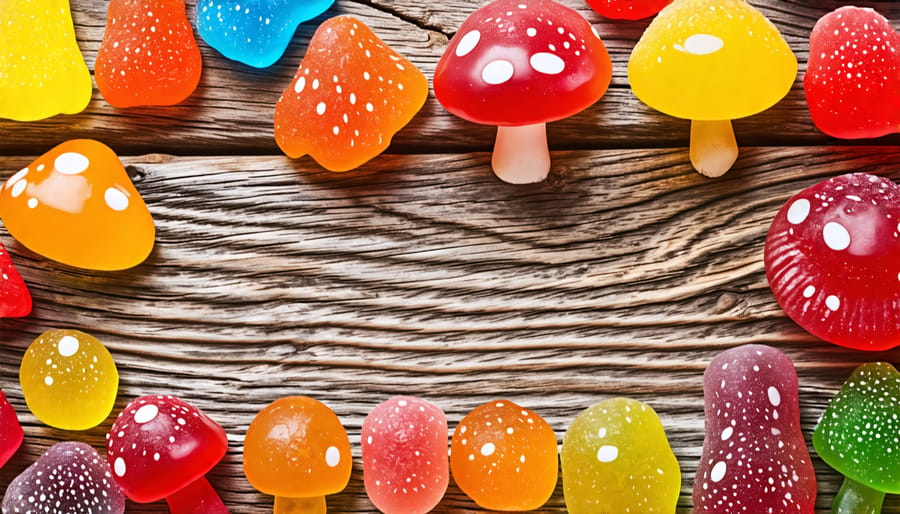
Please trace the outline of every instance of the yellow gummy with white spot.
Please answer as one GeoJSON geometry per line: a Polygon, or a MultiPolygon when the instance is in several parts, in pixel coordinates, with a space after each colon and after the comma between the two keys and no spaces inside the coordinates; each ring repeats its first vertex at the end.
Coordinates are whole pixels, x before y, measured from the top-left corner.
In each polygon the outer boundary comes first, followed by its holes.
{"type": "Polygon", "coordinates": [[[633,50],[628,67],[629,80],[634,94],[646,104],[668,115],[693,120],[730,120],[752,115],[771,107],[788,93],[797,74],[797,59],[775,26],[758,11],[744,0],[676,0],[657,15],[633,50]]]}
{"type": "Polygon", "coordinates": [[[0,117],[20,121],[34,121],[60,114],[73,114],[83,111],[90,101],[92,93],[92,83],[90,74],[77,43],[68,0],[1,0],[0,5],[0,117]]]}
{"type": "Polygon", "coordinates": [[[33,341],[23,356],[20,369],[20,382],[27,406],[38,419],[52,427],[69,430],[84,430],[97,426],[107,418],[114,404],[118,387],[118,372],[110,353],[100,341],[86,333],[74,330],[49,330],[33,341]]]}

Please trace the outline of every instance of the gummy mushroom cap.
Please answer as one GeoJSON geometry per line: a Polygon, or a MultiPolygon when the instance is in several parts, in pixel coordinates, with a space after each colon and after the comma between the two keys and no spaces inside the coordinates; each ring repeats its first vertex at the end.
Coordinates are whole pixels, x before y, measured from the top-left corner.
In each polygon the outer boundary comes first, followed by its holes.
{"type": "Polygon", "coordinates": [[[352,458],[349,440],[343,425],[331,409],[317,400],[303,396],[292,396],[278,399],[260,411],[248,427],[244,443],[243,464],[246,477],[253,487],[265,494],[285,498],[309,498],[334,494],[344,489],[349,481],[352,465],[352,458]]]}
{"type": "Polygon", "coordinates": [[[10,459],[20,446],[24,438],[24,432],[20,424],[16,413],[12,406],[7,399],[4,393],[0,390],[0,469],[10,459]]]}
{"type": "Polygon", "coordinates": [[[662,10],[648,27],[634,48],[629,61],[628,76],[634,94],[646,104],[668,115],[691,120],[731,120],[752,115],[771,107],[787,94],[795,79],[798,67],[796,57],[775,26],[745,0],[677,0],[662,10]]]}

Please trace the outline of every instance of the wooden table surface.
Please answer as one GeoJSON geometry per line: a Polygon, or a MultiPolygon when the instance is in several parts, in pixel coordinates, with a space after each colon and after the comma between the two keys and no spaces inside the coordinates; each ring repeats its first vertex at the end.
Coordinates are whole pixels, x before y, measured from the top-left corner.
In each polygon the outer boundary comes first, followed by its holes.
{"type": "MultiPolygon", "coordinates": [[[[270,512],[272,499],[254,492],[241,472],[243,434],[256,412],[280,396],[301,394],[317,397],[335,410],[349,432],[356,462],[348,489],[328,499],[332,512],[376,512],[363,491],[359,443],[360,424],[374,405],[398,393],[424,396],[446,410],[451,430],[469,410],[492,399],[508,398],[545,416],[560,440],[572,419],[584,408],[610,397],[627,396],[649,403],[661,417],[684,474],[678,512],[690,512],[692,482],[703,440],[702,374],[708,362],[722,350],[746,343],[766,343],[787,352],[798,368],[803,429],[808,438],[825,405],[857,364],[877,360],[899,361],[897,352],[863,353],[822,343],[793,324],[777,306],[765,280],[762,253],[769,222],[783,203],[801,189],[834,174],[860,170],[900,178],[900,137],[851,142],[824,137],[811,123],[802,91],[810,28],[820,16],[844,3],[825,0],[761,0],[752,2],[777,25],[798,57],[801,72],[787,97],[767,112],[734,122],[742,155],[724,178],[709,180],[691,170],[686,147],[689,124],[648,109],[631,94],[625,73],[629,52],[649,22],[606,21],[579,0],[563,0],[595,24],[614,60],[613,83],[601,101],[575,117],[548,126],[554,166],[546,183],[515,187],[495,180],[489,165],[494,129],[465,122],[444,111],[431,94],[420,114],[396,138],[388,153],[347,174],[327,173],[308,157],[290,161],[279,152],[272,137],[273,106],[295,72],[317,23],[336,14],[356,15],[430,76],[451,35],[482,0],[339,0],[324,16],[302,25],[286,54],[272,69],[255,70],[227,60],[201,42],[205,69],[198,91],[179,107],[120,110],[107,105],[97,92],[85,113],[30,123],[0,122],[0,167],[5,178],[57,143],[88,136],[106,142],[123,157],[158,226],[156,246],[148,261],[130,271],[109,273],[78,270],[43,259],[1,233],[35,300],[32,316],[0,321],[0,388],[8,394],[26,430],[26,443],[0,474],[1,488],[53,443],[78,439],[103,450],[104,436],[117,412],[136,395],[175,393],[204,410],[228,431],[229,453],[208,477],[234,513],[270,512]],[[114,414],[97,429],[68,433],[44,426],[27,411],[16,376],[24,349],[42,330],[73,327],[94,334],[109,347],[119,367],[121,384],[114,414]]],[[[91,70],[104,28],[106,1],[72,0],[78,41],[91,70]]],[[[819,484],[818,509],[826,513],[840,478],[814,455],[819,484]]],[[[481,510],[452,483],[436,512],[468,512],[481,510]]],[[[900,2],[863,0],[896,23],[900,18],[900,2]]],[[[564,512],[561,484],[542,512],[564,512]]],[[[161,504],[128,505],[133,512],[162,512],[161,504]]],[[[900,512],[900,499],[889,497],[884,512],[900,512]]]]}

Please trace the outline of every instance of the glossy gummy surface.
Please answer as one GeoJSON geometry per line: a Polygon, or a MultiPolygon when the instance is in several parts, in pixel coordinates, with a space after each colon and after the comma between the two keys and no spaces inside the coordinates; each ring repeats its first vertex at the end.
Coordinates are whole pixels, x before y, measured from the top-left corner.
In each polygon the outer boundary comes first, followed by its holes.
{"type": "Polygon", "coordinates": [[[28,316],[32,309],[32,298],[27,286],[13,264],[9,254],[4,246],[0,243],[0,317],[19,317],[28,316]]]}
{"type": "Polygon", "coordinates": [[[7,399],[4,393],[0,390],[0,468],[12,457],[20,446],[24,437],[24,433],[14,409],[7,399]]]}
{"type": "Polygon", "coordinates": [[[634,20],[646,18],[655,15],[664,7],[672,2],[672,0],[586,0],[592,9],[601,15],[608,18],[634,20]]]}

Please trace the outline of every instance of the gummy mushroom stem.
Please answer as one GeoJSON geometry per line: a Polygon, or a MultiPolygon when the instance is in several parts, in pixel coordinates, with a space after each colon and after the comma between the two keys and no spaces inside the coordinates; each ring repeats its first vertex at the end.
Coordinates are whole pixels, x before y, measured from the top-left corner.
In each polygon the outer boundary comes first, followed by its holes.
{"type": "Polygon", "coordinates": [[[204,476],[202,476],[193,482],[165,498],[169,506],[171,514],[230,514],[230,512],[204,476]]]}
{"type": "Polygon", "coordinates": [[[492,166],[496,176],[505,182],[513,184],[524,184],[540,182],[547,177],[550,167],[550,159],[546,135],[546,123],[520,126],[499,126],[492,158],[492,166]]]}
{"type": "Polygon", "coordinates": [[[721,176],[731,168],[738,156],[738,148],[730,120],[714,120],[710,121],[692,120],[690,142],[690,159],[693,166],[699,173],[712,178],[721,176]]]}
{"type": "Polygon", "coordinates": [[[884,501],[885,493],[869,487],[846,476],[832,504],[832,514],[876,514],[881,512],[883,501],[884,501]]]}
{"type": "Polygon", "coordinates": [[[326,505],[325,496],[305,498],[291,498],[276,496],[274,501],[273,514],[325,514],[327,510],[326,505]]]}

